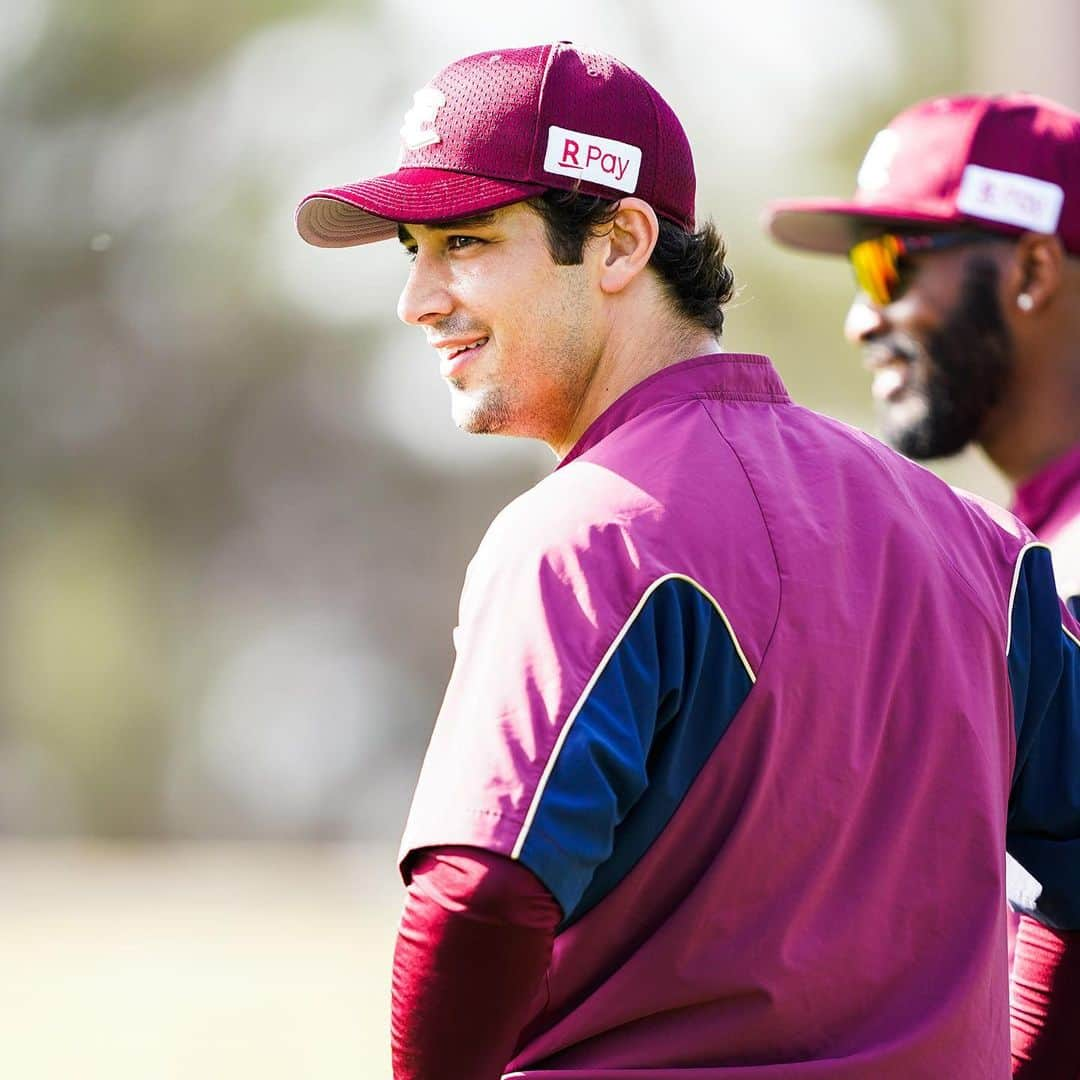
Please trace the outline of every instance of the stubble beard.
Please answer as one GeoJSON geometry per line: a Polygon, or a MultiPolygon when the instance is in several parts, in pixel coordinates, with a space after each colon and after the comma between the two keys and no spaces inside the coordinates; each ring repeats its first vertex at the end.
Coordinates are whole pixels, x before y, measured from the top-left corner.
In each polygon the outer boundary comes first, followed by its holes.
{"type": "Polygon", "coordinates": [[[460,411],[455,407],[453,411],[455,423],[461,431],[472,434],[498,434],[505,431],[511,424],[512,412],[505,389],[501,387],[493,387],[484,391],[481,397],[477,400],[470,398],[461,383],[455,379],[450,381],[468,406],[460,411]]]}
{"type": "Polygon", "coordinates": [[[544,347],[532,346],[539,352],[527,363],[514,368],[515,375],[504,375],[502,381],[481,390],[474,396],[467,391],[465,379],[449,379],[457,394],[453,412],[459,430],[473,434],[495,434],[538,439],[550,443],[572,425],[586,397],[599,364],[598,354],[590,346],[589,320],[585,310],[568,289],[561,304],[552,307],[545,322],[549,330],[544,347]]]}
{"type": "Polygon", "coordinates": [[[450,380],[460,395],[461,408],[454,407],[454,421],[461,431],[472,434],[497,434],[546,440],[555,432],[567,426],[576,415],[592,377],[592,369],[584,370],[563,354],[553,359],[545,394],[537,402],[534,388],[522,387],[516,381],[486,388],[478,398],[468,395],[461,382],[450,380]]]}
{"type": "Polygon", "coordinates": [[[929,336],[924,346],[904,337],[891,344],[895,356],[916,365],[917,376],[904,401],[880,408],[881,431],[885,441],[906,456],[919,461],[951,456],[978,440],[994,410],[1005,395],[1015,366],[1014,346],[998,300],[998,272],[995,263],[979,258],[968,266],[958,302],[938,330],[929,336]]]}

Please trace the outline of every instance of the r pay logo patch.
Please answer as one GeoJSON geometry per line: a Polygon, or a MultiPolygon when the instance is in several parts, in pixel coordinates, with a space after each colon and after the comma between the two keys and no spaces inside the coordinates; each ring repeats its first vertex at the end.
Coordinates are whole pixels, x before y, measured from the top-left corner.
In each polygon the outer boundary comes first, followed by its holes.
{"type": "Polygon", "coordinates": [[[640,148],[619,141],[553,126],[549,128],[548,142],[544,164],[545,171],[604,185],[631,193],[636,189],[642,156],[640,148]]]}
{"type": "Polygon", "coordinates": [[[1064,191],[1059,185],[1020,174],[968,164],[964,170],[960,189],[956,198],[956,207],[965,213],[1039,232],[1051,234],[1057,230],[1064,199],[1064,191]]]}

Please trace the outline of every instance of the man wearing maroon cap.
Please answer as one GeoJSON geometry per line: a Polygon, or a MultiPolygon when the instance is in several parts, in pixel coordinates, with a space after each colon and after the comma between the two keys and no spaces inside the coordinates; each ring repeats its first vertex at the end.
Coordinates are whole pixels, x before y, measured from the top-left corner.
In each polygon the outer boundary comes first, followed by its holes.
{"type": "MultiPolygon", "coordinates": [[[[916,105],[897,116],[874,140],[861,167],[854,199],[783,200],[770,207],[768,225],[775,238],[798,249],[849,254],[860,290],[847,316],[846,336],[862,346],[885,438],[916,460],[948,456],[976,442],[1015,488],[1013,511],[1051,547],[1060,590],[1075,612],[1080,604],[1080,245],[1080,116],[1053,102],[1030,95],[943,97],[916,105]]],[[[1012,990],[1014,1068],[1018,1076],[1080,1076],[1080,1043],[1075,1022],[1080,1013],[1080,936],[1039,920],[1035,911],[1021,917],[1012,990]]],[[[1019,911],[1030,911],[1031,886],[1021,867],[1009,864],[1019,911]]]]}
{"type": "Polygon", "coordinates": [[[695,226],[693,157],[678,118],[651,85],[613,57],[561,44],[480,54],[451,64],[418,93],[402,129],[401,168],[385,176],[315,193],[298,208],[298,230],[313,244],[344,246],[397,236],[411,262],[397,311],[434,345],[462,429],[539,437],[556,452],[557,469],[498,515],[468,568],[454,640],[457,658],[414,797],[399,863],[409,889],[395,953],[392,1045],[398,1080],[647,1080],[1005,1078],[1009,1059],[1003,892],[1005,840],[1041,886],[1032,906],[1061,923],[1080,925],[1080,801],[1070,783],[1080,759],[1080,630],[1058,603],[1048,551],[1008,514],[961,495],[867,436],[794,405],[767,357],[723,353],[717,343],[732,282],[715,229],[695,226]]]}

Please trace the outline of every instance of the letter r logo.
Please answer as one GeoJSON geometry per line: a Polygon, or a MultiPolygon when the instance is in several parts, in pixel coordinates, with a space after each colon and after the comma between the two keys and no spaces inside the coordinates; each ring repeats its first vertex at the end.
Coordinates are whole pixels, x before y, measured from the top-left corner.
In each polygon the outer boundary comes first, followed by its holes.
{"type": "Polygon", "coordinates": [[[564,146],[560,164],[567,166],[581,167],[578,157],[579,151],[579,144],[572,139],[566,138],[564,141],[564,146]]]}

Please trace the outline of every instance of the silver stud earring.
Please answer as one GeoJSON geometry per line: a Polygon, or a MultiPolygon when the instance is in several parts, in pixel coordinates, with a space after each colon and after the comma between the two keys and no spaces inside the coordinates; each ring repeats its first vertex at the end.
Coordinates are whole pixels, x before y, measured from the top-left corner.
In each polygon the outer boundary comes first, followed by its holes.
{"type": "Polygon", "coordinates": [[[1022,293],[1017,296],[1016,303],[1018,308],[1024,312],[1030,312],[1034,306],[1034,301],[1031,295],[1027,293],[1022,293]]]}

